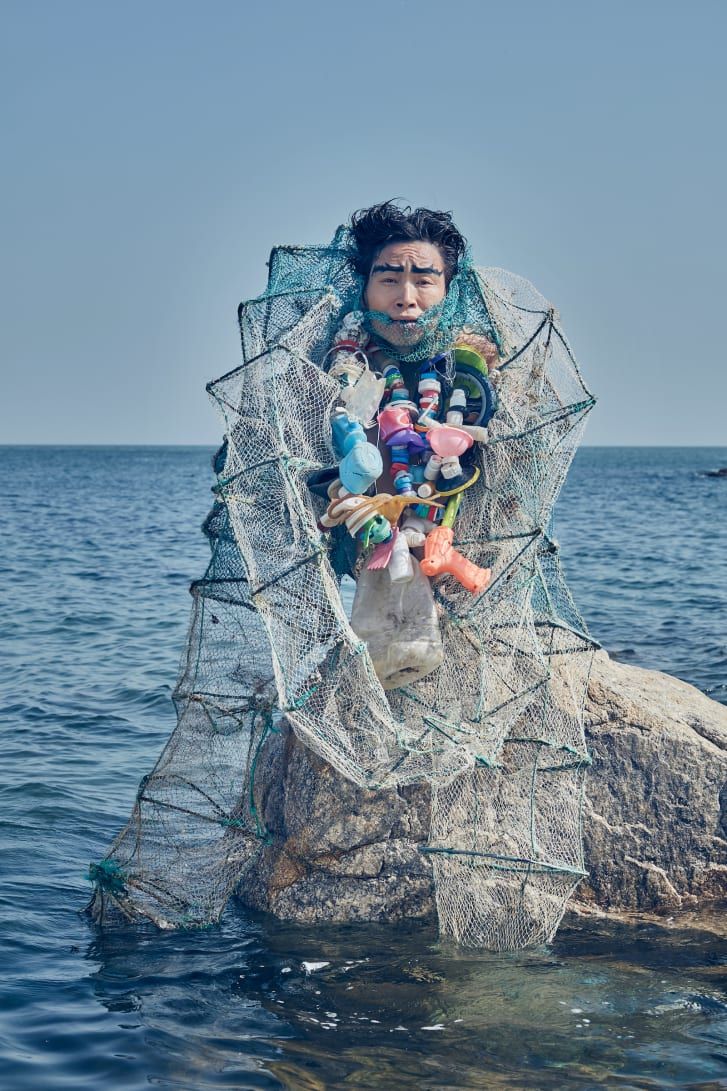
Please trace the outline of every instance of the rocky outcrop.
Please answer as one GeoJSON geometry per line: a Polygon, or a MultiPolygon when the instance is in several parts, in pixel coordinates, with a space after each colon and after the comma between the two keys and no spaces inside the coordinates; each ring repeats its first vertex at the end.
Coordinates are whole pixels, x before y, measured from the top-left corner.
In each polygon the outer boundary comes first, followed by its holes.
{"type": "Polygon", "coordinates": [[[306,748],[291,731],[272,737],[257,762],[255,794],[272,843],[264,847],[251,871],[247,872],[238,893],[249,906],[270,911],[282,918],[303,921],[381,921],[435,915],[431,864],[418,850],[427,840],[429,825],[429,786],[408,787],[399,790],[371,791],[359,788],[306,748]]]}
{"type": "Polygon", "coordinates": [[[594,662],[587,703],[588,745],[594,762],[588,779],[585,818],[586,858],[590,877],[578,889],[578,902],[595,904],[603,908],[661,912],[689,908],[727,897],[727,709],[685,683],[664,674],[616,664],[601,652],[594,662]]]}
{"type": "MultiPolygon", "coordinates": [[[[615,663],[602,651],[595,658],[586,707],[587,736],[593,763],[588,779],[585,815],[585,847],[589,877],[579,888],[573,907],[586,911],[660,913],[707,906],[727,897],[727,709],[690,686],[667,675],[615,663]]],[[[431,866],[419,849],[426,842],[429,825],[429,791],[427,785],[375,792],[357,788],[288,733],[273,737],[258,760],[255,795],[271,837],[239,889],[240,898],[250,905],[296,921],[380,921],[435,916],[431,866]]]]}

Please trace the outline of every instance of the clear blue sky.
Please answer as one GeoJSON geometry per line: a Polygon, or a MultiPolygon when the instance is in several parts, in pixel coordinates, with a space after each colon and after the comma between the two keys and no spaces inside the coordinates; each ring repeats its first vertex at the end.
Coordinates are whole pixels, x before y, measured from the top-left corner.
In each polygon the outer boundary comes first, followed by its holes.
{"type": "Polygon", "coordinates": [[[204,382],[238,364],[236,305],[263,288],[268,251],[275,242],[324,242],[353,209],[393,196],[453,211],[480,264],[504,266],[529,278],[555,305],[599,404],[589,422],[588,443],[725,444],[727,403],[725,344],[725,45],[727,6],[722,0],[640,0],[517,2],[403,0],[227,2],[3,2],[0,6],[0,75],[3,119],[0,443],[215,443],[221,426],[204,393],[204,382]]]}

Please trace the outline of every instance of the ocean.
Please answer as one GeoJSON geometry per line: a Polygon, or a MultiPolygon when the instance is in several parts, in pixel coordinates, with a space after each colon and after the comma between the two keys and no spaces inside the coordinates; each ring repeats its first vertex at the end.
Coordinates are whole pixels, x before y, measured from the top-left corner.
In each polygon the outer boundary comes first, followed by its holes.
{"type": "MultiPolygon", "coordinates": [[[[81,911],[90,894],[88,862],[100,859],[128,816],[140,777],[150,770],[174,723],[171,695],[184,643],[189,610],[188,583],[203,572],[209,552],[199,527],[211,503],[211,449],[132,447],[0,447],[0,614],[2,751],[0,757],[0,927],[3,939],[0,996],[0,1086],[15,1091],[95,1088],[405,1088],[688,1088],[705,1091],[727,1086],[727,944],[705,926],[673,930],[570,920],[551,946],[505,955],[460,950],[439,940],[433,926],[303,926],[284,924],[231,903],[220,924],[203,931],[171,934],[136,928],[97,929],[81,911]]],[[[727,480],[706,473],[727,464],[727,448],[582,448],[557,505],[554,528],[568,582],[592,634],[616,659],[673,673],[727,705],[727,480]]]]}

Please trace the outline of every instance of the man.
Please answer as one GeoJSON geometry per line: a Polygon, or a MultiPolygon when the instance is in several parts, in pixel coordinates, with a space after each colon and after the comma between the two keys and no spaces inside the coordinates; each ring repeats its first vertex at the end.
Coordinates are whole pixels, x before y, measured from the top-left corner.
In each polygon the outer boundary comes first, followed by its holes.
{"type": "Polygon", "coordinates": [[[357,249],[354,265],[358,273],[367,278],[364,299],[368,311],[380,313],[372,324],[374,332],[391,345],[399,347],[414,346],[421,340],[425,329],[420,321],[425,313],[442,302],[466,246],[465,240],[453,224],[449,213],[435,212],[425,209],[401,209],[390,201],[353,214],[351,230],[357,249]]]}
{"type": "MultiPolygon", "coordinates": [[[[450,213],[421,208],[413,210],[388,201],[354,213],[350,223],[350,235],[355,247],[351,260],[354,270],[365,280],[361,300],[364,309],[357,341],[378,372],[396,364],[412,409],[418,397],[422,407],[427,397],[421,381],[424,375],[432,376],[440,396],[439,406],[449,396],[454,372],[453,348],[465,334],[467,343],[484,357],[491,370],[499,355],[495,343],[481,331],[465,330],[456,310],[463,303],[457,275],[463,268],[469,269],[465,239],[454,224],[450,213]]],[[[385,469],[380,488],[392,488],[387,449],[381,444],[385,469]]],[[[370,430],[369,437],[375,443],[378,435],[370,430]]]]}
{"type": "MultiPolygon", "coordinates": [[[[274,732],[284,717],[302,742],[355,784],[369,788],[427,782],[433,787],[429,844],[442,931],[465,943],[503,948],[541,942],[552,935],[583,866],[579,829],[586,754],[581,715],[591,648],[563,585],[555,553],[543,531],[591,400],[555,322],[552,308],[526,282],[500,271],[478,274],[448,213],[404,209],[388,202],[360,212],[324,247],[277,247],[271,255],[267,290],[239,307],[243,363],[208,386],[224,417],[227,441],[218,461],[215,510],[205,526],[214,548],[206,576],[192,585],[195,603],[189,646],[176,695],[179,720],[172,743],[140,787],[129,822],[93,875],[98,885],[94,914],[154,921],[164,928],[216,921],[230,892],[243,876],[258,905],[285,913],[296,903],[323,917],[336,911],[319,889],[308,858],[289,866],[292,840],[279,837],[289,819],[275,810],[289,786],[277,784],[288,744],[274,732]],[[312,475],[336,473],[370,419],[387,412],[420,436],[432,430],[436,384],[441,384],[437,432],[445,434],[454,400],[473,439],[493,409],[476,355],[496,354],[495,340],[506,355],[498,407],[474,467],[481,471],[456,512],[456,546],[474,565],[493,566],[492,593],[472,596],[456,575],[437,581],[435,611],[427,572],[418,563],[394,605],[394,645],[406,617],[426,671],[385,694],[353,616],[347,620],[340,592],[340,551],[320,548],[320,495],[311,488],[312,475]],[[336,409],[351,415],[344,450],[333,454],[331,440],[336,409]],[[284,872],[294,891],[265,889],[268,877],[284,872]],[[424,610],[402,602],[416,582],[427,602],[424,610]],[[377,373],[395,374],[383,398],[377,373]],[[448,391],[466,387],[465,404],[448,391]]],[[[368,577],[395,582],[382,566],[359,571],[357,594],[372,620],[371,642],[385,635],[376,596],[362,594],[368,577]]],[[[400,444],[391,430],[392,464],[410,455],[408,468],[418,501],[425,452],[410,435],[400,444]]],[[[388,882],[385,856],[379,905],[366,877],[363,901],[389,917],[403,911],[396,890],[409,882],[388,882]]],[[[402,469],[401,492],[385,501],[395,514],[409,487],[402,469]]],[[[450,505],[458,499],[435,478],[436,494],[450,505]]],[[[353,499],[376,501],[364,486],[353,499]]],[[[412,663],[400,642],[402,670],[412,663]]]]}
{"type": "Polygon", "coordinates": [[[454,224],[450,213],[420,208],[413,210],[388,201],[354,213],[349,224],[355,250],[351,259],[356,272],[366,280],[362,300],[366,310],[365,327],[376,347],[389,357],[406,364],[449,349],[462,333],[466,333],[467,342],[485,357],[490,367],[498,360],[498,350],[493,341],[481,332],[452,328],[451,319],[457,300],[447,298],[454,279],[469,263],[466,240],[454,224]]]}

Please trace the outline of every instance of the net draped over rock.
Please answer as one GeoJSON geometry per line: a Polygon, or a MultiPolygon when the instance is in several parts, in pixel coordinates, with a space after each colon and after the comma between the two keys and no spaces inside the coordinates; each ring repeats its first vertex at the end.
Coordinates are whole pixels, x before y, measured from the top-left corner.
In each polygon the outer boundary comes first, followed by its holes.
{"type": "Polygon", "coordinates": [[[426,851],[432,861],[441,931],[468,945],[513,948],[546,940],[554,934],[569,896],[584,873],[581,822],[586,754],[582,713],[593,647],[560,572],[556,544],[547,533],[551,512],[593,403],[552,309],[527,281],[498,269],[476,270],[465,260],[450,294],[449,328],[489,336],[500,348],[497,411],[488,426],[489,443],[475,445],[480,477],[466,493],[455,524],[455,548],[494,574],[487,590],[474,596],[446,574],[433,580],[445,654],[442,665],[420,681],[384,692],[364,644],[351,629],[341,596],[341,578],[347,567],[345,527],[323,536],[317,525],[326,505],[306,485],[312,474],[335,466],[330,421],[341,387],[326,371],[331,342],[342,317],[359,304],[362,286],[349,261],[351,238],[341,228],[328,247],[279,247],[271,253],[267,291],[239,308],[243,363],[207,387],[224,416],[226,441],[216,459],[216,502],[203,527],[213,550],[207,571],[191,587],[193,606],[186,652],[174,696],[178,724],[151,773],[141,782],[130,820],[103,861],[90,869],[97,886],[91,908],[98,919],[117,914],[171,928],[214,922],[266,837],[255,795],[255,765],[266,738],[286,720],[303,742],[355,783],[374,789],[427,780],[432,792],[431,832],[426,851]]]}

